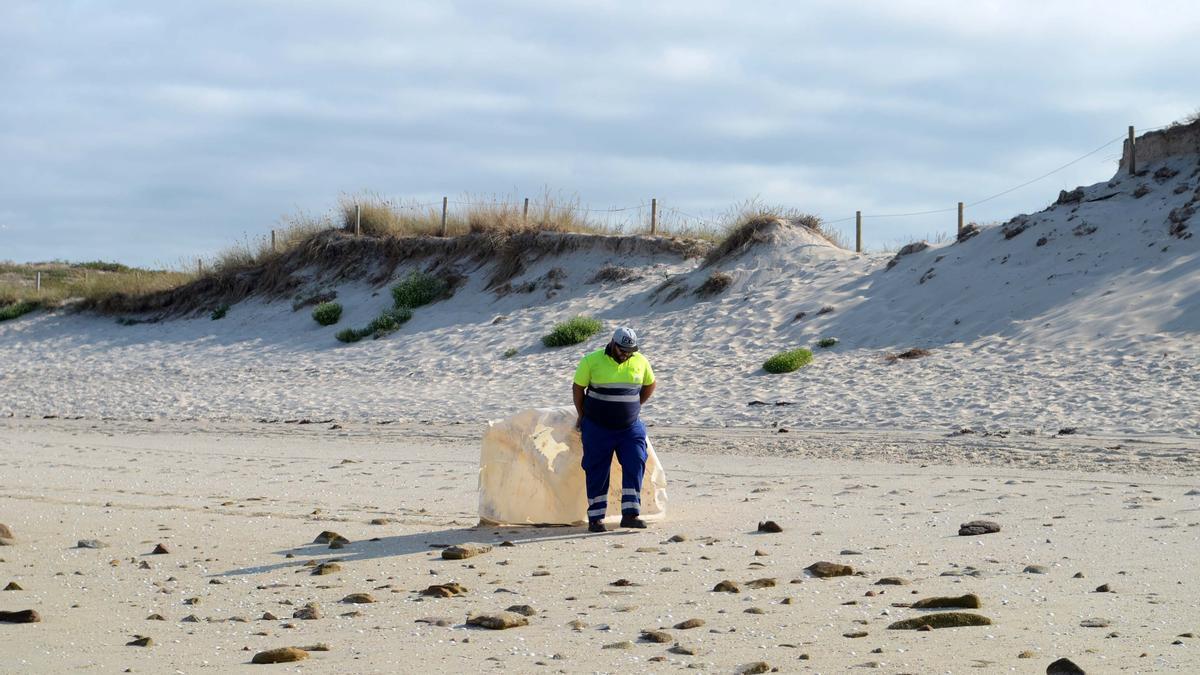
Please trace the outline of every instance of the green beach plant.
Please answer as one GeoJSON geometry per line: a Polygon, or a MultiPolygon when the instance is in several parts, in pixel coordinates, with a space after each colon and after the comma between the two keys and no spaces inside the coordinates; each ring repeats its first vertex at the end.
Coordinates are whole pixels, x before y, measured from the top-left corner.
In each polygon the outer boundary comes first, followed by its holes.
{"type": "Polygon", "coordinates": [[[541,340],[546,347],[557,347],[573,345],[583,342],[603,329],[603,325],[598,319],[580,315],[555,325],[549,334],[545,335],[541,340]]]}
{"type": "Polygon", "coordinates": [[[324,302],[317,305],[312,312],[312,317],[320,326],[329,326],[337,323],[340,319],[343,309],[341,304],[334,302],[324,302]]]}
{"type": "Polygon", "coordinates": [[[773,356],[763,363],[763,369],[772,374],[779,374],[792,372],[812,362],[813,358],[812,352],[807,349],[802,348],[783,352],[773,356]]]}

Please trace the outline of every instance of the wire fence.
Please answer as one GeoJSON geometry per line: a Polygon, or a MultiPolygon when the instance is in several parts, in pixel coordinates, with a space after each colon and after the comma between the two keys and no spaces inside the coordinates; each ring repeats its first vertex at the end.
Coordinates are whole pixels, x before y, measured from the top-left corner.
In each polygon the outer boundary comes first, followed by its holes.
{"type": "MultiPolygon", "coordinates": [[[[631,234],[641,232],[653,235],[702,234],[717,236],[732,224],[738,210],[715,216],[696,215],[673,206],[662,206],[656,197],[635,205],[598,208],[581,204],[576,200],[555,199],[548,195],[543,201],[526,199],[516,201],[442,197],[439,201],[385,202],[388,208],[437,218],[440,206],[441,234],[446,235],[449,221],[464,218],[461,209],[466,209],[468,218],[472,210],[491,209],[513,214],[520,212],[523,219],[529,219],[532,208],[535,217],[556,213],[586,217],[588,225],[631,234]]],[[[912,211],[879,213],[858,211],[853,215],[815,214],[823,226],[838,225],[855,221],[855,251],[863,250],[862,221],[874,219],[897,219],[944,214],[958,212],[958,232],[964,228],[965,211],[1007,195],[1057,174],[1101,152],[1119,142],[1128,140],[1131,153],[1135,146],[1135,127],[1129,126],[1128,134],[1107,140],[1095,148],[1053,169],[1000,191],[974,200],[959,201],[953,206],[912,211]]],[[[1144,129],[1143,134],[1176,125],[1172,123],[1144,129]]],[[[356,203],[356,233],[361,231],[357,223],[359,207],[356,203]]],[[[1121,159],[1124,154],[1118,154],[1105,159],[1121,159]]]]}

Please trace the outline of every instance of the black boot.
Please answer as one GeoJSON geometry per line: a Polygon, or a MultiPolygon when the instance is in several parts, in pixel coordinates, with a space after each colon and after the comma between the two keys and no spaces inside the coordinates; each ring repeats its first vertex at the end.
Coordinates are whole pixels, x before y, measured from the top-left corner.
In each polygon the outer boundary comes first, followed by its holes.
{"type": "Polygon", "coordinates": [[[647,528],[647,524],[636,515],[623,515],[620,526],[624,528],[644,529],[647,528]]]}
{"type": "Polygon", "coordinates": [[[589,521],[588,528],[589,532],[595,533],[599,533],[606,532],[607,529],[602,520],[595,520],[593,521],[589,521]]]}

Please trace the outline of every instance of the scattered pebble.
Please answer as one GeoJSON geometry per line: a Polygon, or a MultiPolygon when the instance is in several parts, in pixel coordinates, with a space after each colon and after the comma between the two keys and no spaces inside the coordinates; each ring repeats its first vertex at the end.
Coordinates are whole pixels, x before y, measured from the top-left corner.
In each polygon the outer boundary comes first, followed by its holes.
{"type": "Polygon", "coordinates": [[[41,622],[41,618],[39,614],[36,610],[29,609],[17,611],[0,611],[0,623],[36,623],[41,622]]]}
{"type": "Polygon", "coordinates": [[[740,586],[737,582],[730,580],[724,580],[715,585],[712,592],[739,593],[741,592],[740,586]]]}
{"type": "Polygon", "coordinates": [[[669,634],[663,631],[655,630],[643,630],[640,635],[639,639],[647,642],[665,644],[673,641],[673,637],[669,634]]]}
{"type": "Polygon", "coordinates": [[[529,622],[525,616],[511,612],[504,611],[493,614],[481,614],[469,616],[466,623],[472,626],[477,626],[493,630],[501,630],[523,626],[527,626],[529,622]]]}
{"type": "Polygon", "coordinates": [[[251,663],[256,664],[271,664],[293,662],[306,659],[310,656],[307,651],[294,647],[283,647],[256,653],[252,658],[251,663]]]}
{"type": "Polygon", "coordinates": [[[1049,665],[1046,670],[1046,675],[1086,675],[1086,672],[1080,667],[1067,658],[1060,658],[1049,665]]]}
{"type": "Polygon", "coordinates": [[[769,520],[767,521],[759,522],[757,528],[757,532],[764,533],[781,533],[783,530],[781,526],[774,521],[769,520]]]}
{"type": "Polygon", "coordinates": [[[819,561],[806,568],[813,576],[820,578],[824,578],[840,576],[849,576],[854,574],[853,568],[847,565],[823,561],[819,561]]]}
{"type": "Polygon", "coordinates": [[[705,625],[705,620],[698,618],[692,618],[673,625],[675,629],[686,630],[700,627],[705,625]]]}
{"type": "Polygon", "coordinates": [[[982,606],[980,598],[974,594],[967,594],[960,596],[941,596],[922,599],[912,603],[911,607],[917,609],[952,608],[958,608],[977,609],[982,606]]]}
{"type": "Polygon", "coordinates": [[[344,597],[341,602],[348,604],[368,604],[377,602],[375,598],[368,593],[353,593],[344,597]]]}
{"type": "Polygon", "coordinates": [[[999,524],[992,521],[976,520],[961,524],[958,533],[959,536],[974,536],[999,532],[1001,528],[999,524]]]}
{"type": "Polygon", "coordinates": [[[889,625],[888,629],[899,630],[921,630],[926,625],[930,629],[972,626],[992,625],[992,621],[987,617],[980,615],[962,612],[946,612],[944,613],[935,613],[895,622],[889,625]]]}
{"type": "Polygon", "coordinates": [[[443,559],[452,560],[457,560],[466,559],[492,551],[492,546],[487,544],[475,543],[466,543],[459,545],[454,545],[443,549],[441,555],[443,559]]]}
{"type": "Polygon", "coordinates": [[[152,638],[147,636],[135,636],[135,638],[129,642],[126,643],[126,646],[146,647],[150,647],[155,644],[152,638]]]}

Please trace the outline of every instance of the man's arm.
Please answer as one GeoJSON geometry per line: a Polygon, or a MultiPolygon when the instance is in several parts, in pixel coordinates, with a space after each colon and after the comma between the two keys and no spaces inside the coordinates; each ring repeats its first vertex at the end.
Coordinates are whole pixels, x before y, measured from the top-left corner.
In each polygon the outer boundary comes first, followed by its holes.
{"type": "Polygon", "coordinates": [[[576,425],[577,429],[583,416],[583,410],[585,391],[585,387],[573,383],[573,391],[572,389],[574,405],[577,412],[577,418],[576,425]]]}
{"type": "Polygon", "coordinates": [[[656,387],[656,382],[643,386],[640,392],[640,403],[645,404],[648,399],[653,395],[656,387]]]}

